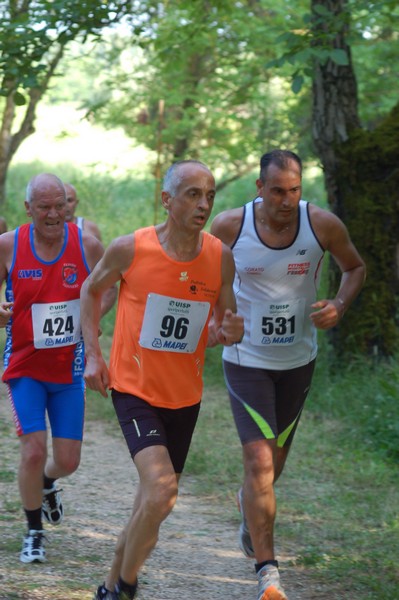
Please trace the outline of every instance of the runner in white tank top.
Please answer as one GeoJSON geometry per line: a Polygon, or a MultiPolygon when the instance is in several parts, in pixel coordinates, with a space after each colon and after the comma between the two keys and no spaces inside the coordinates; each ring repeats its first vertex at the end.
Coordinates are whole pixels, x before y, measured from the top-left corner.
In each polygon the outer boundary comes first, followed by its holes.
{"type": "Polygon", "coordinates": [[[276,512],[274,485],[283,469],[311,382],[317,351],[317,329],[329,329],[337,324],[362,287],[365,274],[364,263],[350,239],[345,226],[335,215],[301,200],[302,164],[297,155],[283,149],[262,155],[260,177],[256,182],[259,197],[242,207],[226,211],[215,218],[210,231],[232,248],[236,266],[235,289],[238,313],[244,317],[245,333],[242,342],[223,351],[224,370],[234,418],[243,448],[244,484],[238,495],[242,519],[239,535],[239,545],[243,552],[256,560],[255,568],[258,575],[258,600],[283,600],[287,597],[280,583],[278,565],[274,552],[274,523],[276,512]],[[335,299],[316,299],[324,251],[329,251],[342,271],[341,284],[335,299]]]}
{"type": "Polygon", "coordinates": [[[282,248],[271,248],[260,237],[256,226],[255,213],[256,205],[262,202],[261,197],[245,204],[242,227],[239,236],[232,247],[236,265],[236,275],[234,284],[238,313],[245,318],[245,334],[242,343],[234,347],[224,348],[223,355],[224,360],[244,366],[286,370],[305,365],[315,358],[317,351],[317,330],[309,318],[316,297],[324,251],[314,233],[309,221],[308,210],[308,203],[300,200],[297,230],[292,243],[282,248]]]}

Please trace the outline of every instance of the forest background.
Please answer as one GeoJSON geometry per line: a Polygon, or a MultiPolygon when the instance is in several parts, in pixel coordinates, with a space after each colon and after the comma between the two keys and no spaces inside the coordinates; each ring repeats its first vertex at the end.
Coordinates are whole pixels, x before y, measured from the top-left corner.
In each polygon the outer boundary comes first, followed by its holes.
{"type": "MultiPolygon", "coordinates": [[[[203,2],[124,2],[118,27],[88,27],[79,38],[79,9],[90,16],[94,2],[70,3],[70,25],[76,24],[76,37],[68,41],[37,103],[29,130],[6,163],[1,211],[11,229],[26,220],[23,205],[25,186],[32,175],[42,171],[52,171],[76,186],[80,198],[79,213],[98,223],[106,246],[113,237],[163,219],[159,203],[160,180],[165,168],[174,159],[192,156],[209,164],[216,174],[219,187],[214,212],[242,204],[254,195],[259,155],[272,147],[287,147],[300,153],[305,164],[303,197],[337,212],[343,218],[369,267],[369,285],[345,317],[345,337],[355,342],[346,347],[339,336],[320,335],[320,355],[308,407],[308,424],[300,428],[302,455],[293,463],[297,473],[289,489],[291,507],[298,519],[284,522],[280,535],[299,541],[297,560],[324,580],[344,582],[352,598],[395,597],[399,582],[396,559],[399,548],[398,486],[399,378],[397,365],[398,307],[398,146],[397,106],[398,7],[392,2],[297,2],[294,8],[287,2],[203,2]],[[358,122],[340,138],[333,132],[329,143],[335,157],[326,157],[315,138],[320,105],[316,102],[318,69],[342,81],[351,70],[351,99],[355,104],[358,122]],[[316,46],[320,38],[310,36],[312,14],[319,24],[334,24],[325,33],[321,48],[316,46]],[[318,523],[304,539],[302,521],[318,523]],[[331,184],[330,160],[335,161],[335,184],[331,184]],[[366,312],[367,322],[358,321],[366,312]]],[[[230,418],[221,373],[219,348],[209,352],[205,386],[211,401],[204,408],[189,457],[188,472],[197,476],[202,494],[217,490],[217,501],[231,502],[231,489],[240,485],[241,469],[238,445],[232,446],[230,428],[214,447],[215,431],[222,431],[230,418]]],[[[12,103],[15,111],[7,147],[16,142],[46,67],[35,71],[45,58],[29,62],[29,48],[19,44],[14,75],[9,70],[12,45],[3,20],[0,40],[3,66],[1,159],[7,146],[6,117],[12,103]]],[[[89,419],[113,420],[113,413],[105,402],[88,400],[89,419]]],[[[112,334],[113,312],[105,320],[103,342],[107,352],[112,334]]],[[[26,5],[50,7],[59,3],[0,2],[0,9],[26,5]]],[[[337,282],[324,271],[323,295],[337,282]]],[[[349,124],[334,113],[341,132],[349,124]]],[[[331,107],[325,105],[325,131],[330,124],[326,116],[331,107]]],[[[30,31],[39,31],[43,14],[30,31]]],[[[339,87],[332,88],[339,105],[339,87]]],[[[6,467],[0,476],[9,477],[6,467]]]]}

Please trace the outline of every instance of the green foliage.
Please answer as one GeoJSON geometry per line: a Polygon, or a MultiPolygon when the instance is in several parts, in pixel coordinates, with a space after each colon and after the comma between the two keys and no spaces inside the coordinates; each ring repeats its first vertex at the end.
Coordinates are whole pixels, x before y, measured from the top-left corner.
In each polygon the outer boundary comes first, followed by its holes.
{"type": "Polygon", "coordinates": [[[15,91],[19,88],[26,90],[45,86],[51,69],[51,65],[57,53],[71,41],[80,36],[82,41],[89,35],[98,35],[104,27],[118,21],[129,9],[131,2],[121,1],[107,2],[71,0],[67,3],[62,0],[54,0],[50,3],[46,0],[34,1],[29,0],[22,3],[10,1],[2,3],[3,14],[0,24],[0,70],[3,74],[3,84],[0,94],[7,95],[14,92],[14,103],[21,105],[27,101],[23,93],[15,91]]]}
{"type": "Polygon", "coordinates": [[[296,11],[288,4],[255,6],[253,2],[235,3],[222,1],[209,7],[209,2],[202,0],[194,3],[171,2],[158,4],[158,11],[151,14],[146,27],[140,36],[126,41],[124,46],[116,40],[121,55],[118,67],[114,49],[109,53],[104,53],[103,60],[114,67],[102,83],[102,90],[97,90],[89,105],[90,113],[109,126],[122,126],[128,134],[152,150],[157,151],[164,165],[175,159],[189,156],[203,160],[213,168],[222,165],[228,175],[244,172],[256,164],[259,147],[299,144],[301,139],[307,138],[309,147],[309,128],[298,129],[287,116],[302,100],[302,96],[294,99],[289,93],[289,83],[282,77],[276,77],[264,66],[275,54],[275,31],[281,31],[288,13],[293,24],[296,20],[296,11]],[[143,52],[138,52],[137,43],[143,52]]]}
{"type": "Polygon", "coordinates": [[[324,65],[329,61],[339,66],[347,66],[351,56],[357,76],[360,115],[366,126],[372,127],[397,103],[397,75],[395,65],[399,35],[399,8],[397,2],[390,0],[370,3],[365,0],[352,0],[337,3],[312,0],[310,13],[305,10],[298,15],[303,18],[301,26],[286,27],[284,32],[277,37],[278,55],[266,64],[268,68],[285,69],[284,74],[291,79],[291,89],[296,95],[305,87],[310,87],[315,64],[324,65]],[[341,29],[345,30],[350,48],[337,48],[331,45],[331,40],[341,29]]]}

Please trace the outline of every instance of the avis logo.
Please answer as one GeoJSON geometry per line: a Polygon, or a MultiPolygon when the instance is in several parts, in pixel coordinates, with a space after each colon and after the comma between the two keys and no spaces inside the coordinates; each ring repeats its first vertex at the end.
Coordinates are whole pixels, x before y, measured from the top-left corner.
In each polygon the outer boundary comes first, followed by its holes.
{"type": "Polygon", "coordinates": [[[18,279],[27,279],[38,280],[42,279],[42,269],[22,269],[18,271],[18,279]]]}

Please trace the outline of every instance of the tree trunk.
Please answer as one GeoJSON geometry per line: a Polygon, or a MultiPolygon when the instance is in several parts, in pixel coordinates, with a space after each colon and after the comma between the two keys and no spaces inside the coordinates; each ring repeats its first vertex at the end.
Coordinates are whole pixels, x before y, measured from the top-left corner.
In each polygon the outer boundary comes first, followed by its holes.
{"type": "MultiPolygon", "coordinates": [[[[399,196],[399,168],[398,164],[399,148],[399,103],[389,116],[372,132],[361,130],[352,132],[347,142],[340,145],[337,151],[339,166],[337,177],[337,187],[343,200],[342,217],[350,232],[355,244],[367,265],[368,276],[362,292],[355,305],[333,334],[334,346],[343,350],[356,350],[376,356],[391,356],[397,352],[399,337],[397,316],[399,287],[398,268],[399,196]]],[[[331,282],[332,286],[335,290],[339,282],[339,274],[335,270],[331,282]]]]}
{"type": "MultiPolygon", "coordinates": [[[[335,356],[346,356],[353,352],[391,355],[397,350],[398,330],[396,319],[398,284],[397,241],[399,226],[399,208],[398,204],[399,174],[397,158],[399,154],[399,105],[375,131],[368,132],[361,129],[358,114],[356,80],[346,39],[349,26],[349,16],[346,0],[312,0],[314,45],[325,49],[328,42],[330,50],[339,49],[346,51],[348,65],[342,66],[330,60],[316,64],[313,82],[313,139],[323,165],[328,201],[332,210],[345,222],[353,241],[366,263],[369,276],[362,292],[338,327],[329,333],[335,356]],[[320,5],[329,11],[331,18],[321,18],[320,5]]],[[[331,261],[329,288],[329,296],[334,298],[342,275],[335,264],[331,261]]]]}
{"type": "Polygon", "coordinates": [[[1,121],[0,136],[0,209],[4,206],[5,200],[7,172],[12,159],[23,141],[30,135],[35,132],[34,124],[36,116],[36,112],[37,106],[47,89],[50,81],[64,53],[64,45],[59,46],[48,66],[47,71],[41,82],[40,86],[34,87],[29,90],[29,100],[25,107],[25,112],[21,123],[18,130],[12,135],[12,130],[16,116],[16,106],[14,100],[13,92],[16,87],[15,83],[11,80],[3,81],[3,89],[8,89],[10,93],[6,97],[6,102],[1,121]]]}
{"type": "Polygon", "coordinates": [[[328,201],[334,212],[340,213],[340,196],[336,181],[338,162],[336,151],[338,145],[348,140],[350,131],[361,126],[358,114],[357,87],[356,80],[352,64],[350,49],[346,42],[346,37],[348,30],[348,16],[346,12],[346,0],[312,0],[312,8],[314,16],[313,32],[314,36],[314,46],[325,46],[324,40],[326,35],[331,34],[338,21],[342,25],[334,34],[334,38],[331,49],[341,49],[347,54],[348,65],[338,65],[330,59],[324,64],[319,62],[315,66],[313,80],[313,101],[312,130],[313,140],[322,162],[323,166],[328,201]],[[330,19],[321,18],[315,15],[314,7],[321,4],[332,14],[330,19]]]}

